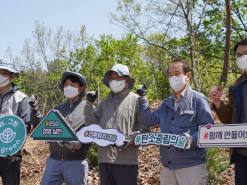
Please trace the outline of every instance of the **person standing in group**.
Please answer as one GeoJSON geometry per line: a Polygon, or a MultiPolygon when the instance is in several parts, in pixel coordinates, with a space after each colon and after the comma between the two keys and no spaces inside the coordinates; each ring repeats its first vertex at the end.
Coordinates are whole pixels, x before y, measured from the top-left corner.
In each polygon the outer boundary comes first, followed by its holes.
{"type": "MultiPolygon", "coordinates": [[[[230,88],[229,91],[229,97],[228,101],[221,101],[221,97],[223,93],[223,89],[220,87],[212,87],[209,93],[209,96],[213,102],[213,108],[217,114],[219,118],[224,124],[231,123],[231,124],[238,123],[247,123],[247,37],[236,44],[234,48],[236,59],[236,63],[239,68],[242,72],[241,76],[240,76],[230,88]]],[[[247,148],[233,148],[231,154],[231,163],[235,163],[235,185],[247,185],[247,148]]]]}
{"type": "MultiPolygon", "coordinates": [[[[29,104],[30,100],[28,96],[19,90],[19,87],[12,82],[19,75],[19,71],[18,71],[11,66],[7,65],[0,64],[0,115],[15,115],[22,119],[25,123],[29,133],[32,127],[32,124],[35,124],[39,118],[35,120],[35,117],[31,116],[31,113],[36,114],[32,110],[36,110],[35,104],[32,103],[32,108],[29,104]]],[[[20,171],[22,158],[21,149],[17,153],[11,156],[4,157],[0,157],[0,177],[1,175],[3,185],[20,185],[20,171]]],[[[32,102],[37,101],[34,99],[32,99],[32,102]]]]}
{"type": "Polygon", "coordinates": [[[160,178],[161,185],[207,185],[206,154],[206,152],[204,148],[197,147],[198,131],[200,125],[214,124],[209,104],[206,97],[202,94],[192,89],[189,84],[190,70],[187,62],[181,59],[176,59],[171,62],[168,71],[169,81],[172,91],[172,95],[164,100],[160,106],[155,111],[151,111],[146,96],[141,96],[139,99],[143,122],[145,125],[149,125],[159,124],[161,133],[166,133],[180,135],[184,135],[186,138],[186,146],[184,150],[173,146],[160,146],[161,166],[162,168],[160,178]]]}
{"type": "MultiPolygon", "coordinates": [[[[142,127],[139,118],[139,104],[138,100],[139,96],[131,91],[134,86],[134,79],[130,75],[128,67],[125,65],[120,64],[116,64],[104,74],[103,82],[111,91],[107,97],[102,101],[96,109],[95,114],[97,119],[97,123],[104,129],[115,129],[124,134],[131,139],[142,127]]],[[[138,167],[138,162],[137,158],[138,152],[138,148],[132,144],[129,144],[123,148],[119,148],[115,146],[102,147],[98,147],[98,155],[99,167],[100,179],[101,185],[137,185],[138,167]]]]}
{"type": "MultiPolygon", "coordinates": [[[[88,168],[87,155],[90,145],[77,142],[49,142],[50,155],[47,160],[46,168],[42,180],[41,185],[62,185],[64,181],[68,185],[86,185],[87,183],[88,168]]],[[[61,81],[59,87],[64,94],[67,99],[65,102],[54,108],[59,111],[74,131],[76,131],[82,127],[88,124],[95,123],[94,112],[89,113],[91,109],[87,107],[87,101],[82,98],[86,95],[85,94],[87,86],[86,80],[81,74],[74,72],[68,72],[63,73],[61,81]]]]}

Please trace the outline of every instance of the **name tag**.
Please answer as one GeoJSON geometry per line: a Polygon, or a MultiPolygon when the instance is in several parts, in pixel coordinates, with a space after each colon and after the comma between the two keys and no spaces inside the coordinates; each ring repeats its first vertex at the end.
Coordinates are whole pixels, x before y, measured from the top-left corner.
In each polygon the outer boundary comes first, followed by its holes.
{"type": "Polygon", "coordinates": [[[181,115],[186,114],[193,115],[194,113],[194,111],[190,110],[186,110],[184,111],[183,111],[179,114],[181,115]]]}

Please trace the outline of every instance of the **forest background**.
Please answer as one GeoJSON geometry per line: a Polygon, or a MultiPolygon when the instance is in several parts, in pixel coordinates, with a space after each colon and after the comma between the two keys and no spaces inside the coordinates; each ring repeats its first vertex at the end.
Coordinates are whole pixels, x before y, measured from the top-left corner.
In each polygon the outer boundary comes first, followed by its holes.
{"type": "MultiPolygon", "coordinates": [[[[128,32],[120,38],[115,38],[111,35],[102,34],[99,38],[89,37],[84,24],[78,32],[67,31],[61,26],[54,30],[46,26],[43,22],[37,21],[34,28],[32,38],[26,38],[21,54],[17,56],[10,48],[7,53],[6,60],[1,60],[1,63],[11,63],[22,72],[16,82],[27,95],[36,94],[38,97],[40,111],[44,114],[50,109],[65,100],[58,87],[61,75],[65,71],[69,70],[82,73],[87,78],[88,90],[97,90],[99,94],[98,102],[107,95],[109,90],[102,82],[103,75],[113,64],[120,63],[128,65],[132,75],[136,80],[134,92],[138,85],[145,83],[148,87],[148,98],[152,101],[159,101],[171,95],[166,71],[173,58],[180,57],[188,61],[192,70],[192,79],[191,84],[193,88],[207,95],[210,88],[223,83],[226,90],[241,73],[235,63],[235,57],[233,49],[235,43],[247,35],[247,0],[148,0],[144,1],[138,0],[119,0],[115,11],[111,13],[110,21],[128,32]]],[[[208,167],[211,181],[217,181],[217,175],[229,168],[228,156],[221,154],[227,152],[223,149],[210,149],[208,153],[208,167]]],[[[95,151],[90,154],[94,155],[95,151]]]]}

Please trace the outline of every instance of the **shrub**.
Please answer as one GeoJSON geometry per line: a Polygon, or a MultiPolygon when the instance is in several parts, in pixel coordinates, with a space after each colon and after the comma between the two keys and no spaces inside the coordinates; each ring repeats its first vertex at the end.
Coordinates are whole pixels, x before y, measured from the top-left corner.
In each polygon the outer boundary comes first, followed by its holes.
{"type": "Polygon", "coordinates": [[[229,158],[228,151],[224,149],[216,148],[211,148],[207,150],[207,161],[208,179],[208,184],[213,185],[217,185],[222,184],[224,180],[222,176],[221,176],[229,167],[229,158]]]}

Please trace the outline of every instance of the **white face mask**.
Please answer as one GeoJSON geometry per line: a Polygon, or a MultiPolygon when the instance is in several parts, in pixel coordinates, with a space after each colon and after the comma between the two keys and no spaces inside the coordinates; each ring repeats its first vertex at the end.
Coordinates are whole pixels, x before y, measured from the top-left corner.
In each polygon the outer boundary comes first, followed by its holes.
{"type": "Polygon", "coordinates": [[[110,89],[111,87],[112,92],[117,93],[121,92],[125,87],[126,82],[124,81],[126,80],[122,80],[116,81],[118,80],[113,80],[109,83],[110,89]]]}
{"type": "Polygon", "coordinates": [[[185,86],[187,82],[186,81],[186,76],[171,76],[173,77],[169,77],[169,82],[172,89],[176,92],[180,90],[185,86]]]}
{"type": "Polygon", "coordinates": [[[238,57],[236,61],[236,62],[238,66],[241,70],[247,70],[247,55],[243,55],[243,56],[238,57]]]}
{"type": "Polygon", "coordinates": [[[4,87],[8,85],[10,83],[9,78],[2,75],[0,75],[0,87],[4,87]]]}
{"type": "Polygon", "coordinates": [[[79,91],[78,88],[73,87],[69,85],[69,86],[64,87],[64,93],[65,97],[69,98],[73,98],[78,95],[79,95],[79,91]]]}

